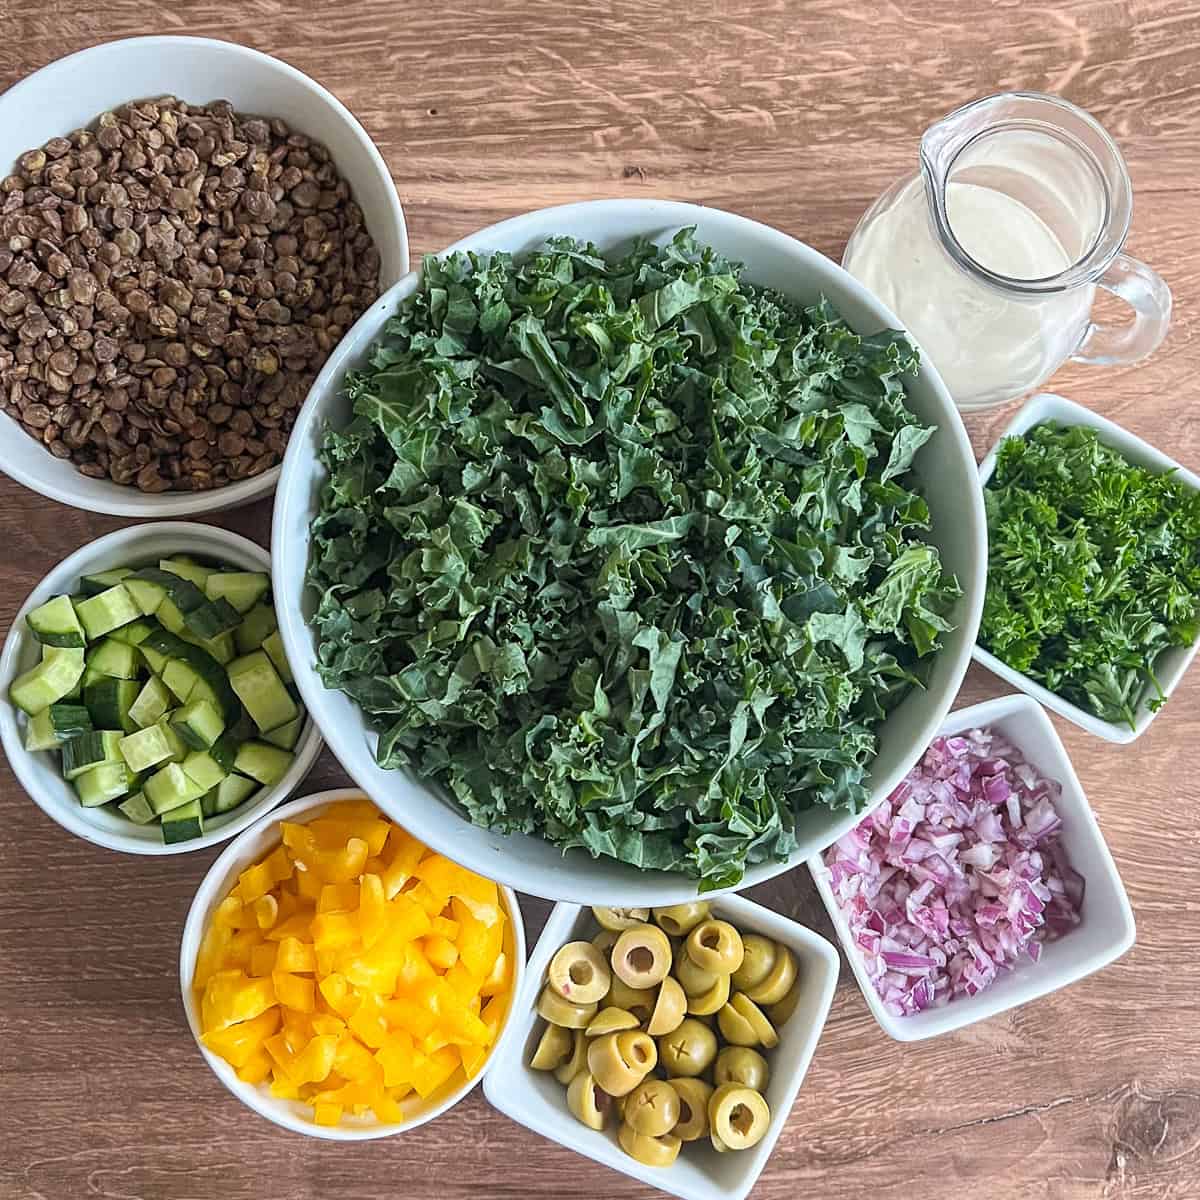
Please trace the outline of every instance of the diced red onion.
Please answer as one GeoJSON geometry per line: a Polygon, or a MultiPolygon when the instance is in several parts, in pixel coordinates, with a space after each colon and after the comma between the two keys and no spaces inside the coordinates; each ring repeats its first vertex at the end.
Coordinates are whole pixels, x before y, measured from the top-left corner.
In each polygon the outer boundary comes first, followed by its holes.
{"type": "Polygon", "coordinates": [[[1025,957],[1039,962],[1044,942],[1062,936],[1078,923],[1085,880],[1070,867],[1058,838],[1062,823],[1055,804],[1061,790],[1056,782],[1044,779],[1002,736],[978,729],[934,741],[918,765],[882,805],[825,852],[832,889],[845,913],[869,974],[888,1011],[899,1017],[943,1005],[960,996],[977,994],[1025,957]]]}

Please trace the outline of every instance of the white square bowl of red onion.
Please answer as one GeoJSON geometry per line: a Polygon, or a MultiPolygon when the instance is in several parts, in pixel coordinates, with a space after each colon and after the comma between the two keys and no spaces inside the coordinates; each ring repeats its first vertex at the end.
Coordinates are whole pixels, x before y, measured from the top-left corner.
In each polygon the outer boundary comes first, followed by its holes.
{"type": "Polygon", "coordinates": [[[1054,992],[1115,961],[1135,943],[1135,923],[1123,883],[1065,749],[1045,710],[1027,695],[1010,695],[951,713],[931,747],[899,788],[854,830],[807,863],[869,1008],[884,1031],[898,1041],[918,1041],[956,1030],[1054,992]]]}

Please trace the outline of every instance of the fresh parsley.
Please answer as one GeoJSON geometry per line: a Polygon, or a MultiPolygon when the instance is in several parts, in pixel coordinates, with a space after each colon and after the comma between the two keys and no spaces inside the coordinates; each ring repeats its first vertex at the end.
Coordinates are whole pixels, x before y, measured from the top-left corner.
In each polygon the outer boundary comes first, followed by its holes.
{"type": "Polygon", "coordinates": [[[982,644],[1007,664],[1101,719],[1133,726],[1137,707],[1147,688],[1154,689],[1153,709],[1164,703],[1153,669],[1158,655],[1168,647],[1192,644],[1200,630],[1200,494],[1173,477],[1134,466],[1085,427],[1061,427],[1049,423],[1003,441],[985,495],[990,547],[989,577],[981,629],[982,644]]]}
{"type": "Polygon", "coordinates": [[[826,302],[805,310],[740,278],[740,269],[683,231],[662,248],[641,241],[620,258],[560,237],[517,264],[506,254],[425,259],[421,289],[399,307],[364,368],[347,379],[354,419],[325,435],[322,460],[328,471],[313,532],[309,580],[320,596],[315,618],[322,680],[356,700],[379,735],[377,759],[445,786],[475,822],[505,832],[520,831],[645,868],[687,871],[709,888],[736,884],[747,864],[785,857],[794,848],[793,815],[813,805],[860,810],[879,722],[926,673],[960,592],[920,534],[930,526],[928,506],[907,482],[913,457],[931,434],[906,407],[903,380],[918,366],[914,348],[896,332],[859,338],[826,302]]]}

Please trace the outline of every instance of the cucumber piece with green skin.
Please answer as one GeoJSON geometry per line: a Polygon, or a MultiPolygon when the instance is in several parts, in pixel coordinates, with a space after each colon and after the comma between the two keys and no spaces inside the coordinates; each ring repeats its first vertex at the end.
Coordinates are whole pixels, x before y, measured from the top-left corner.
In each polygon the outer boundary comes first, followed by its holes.
{"type": "Polygon", "coordinates": [[[106,761],[74,777],[73,782],[82,807],[98,807],[127,794],[136,782],[136,775],[130,771],[123,761],[106,761]]]}
{"type": "Polygon", "coordinates": [[[106,678],[111,678],[101,671],[90,665],[86,665],[80,681],[81,692],[96,683],[106,678]]]}
{"type": "Polygon", "coordinates": [[[264,785],[273,786],[280,782],[295,758],[291,753],[261,741],[248,741],[241,746],[235,759],[235,769],[238,773],[246,775],[264,785]]]}
{"type": "Polygon", "coordinates": [[[106,676],[84,687],[84,700],[95,727],[101,729],[118,729],[125,733],[133,733],[138,727],[129,714],[141,690],[137,681],[106,676]]]}
{"type": "MultiPolygon", "coordinates": [[[[237,696],[231,688],[225,667],[206,651],[185,641],[164,630],[156,630],[141,646],[144,655],[147,647],[173,660],[181,660],[193,670],[207,685],[213,695],[213,699],[228,725],[237,721],[241,714],[241,706],[237,696]]],[[[198,695],[196,699],[208,697],[198,695]]],[[[183,697],[185,702],[191,697],[183,697]]]]}
{"type": "Polygon", "coordinates": [[[267,639],[277,628],[277,620],[274,608],[271,604],[261,603],[254,606],[245,616],[241,624],[234,633],[239,654],[247,654],[262,647],[267,639]]]}
{"type": "Polygon", "coordinates": [[[26,622],[34,636],[40,643],[51,646],[81,648],[86,644],[85,634],[69,596],[61,595],[31,610],[26,616],[26,622]]]}
{"type": "Polygon", "coordinates": [[[174,844],[200,837],[203,833],[203,811],[198,798],[163,814],[161,825],[162,835],[165,843],[174,844]]]}
{"type": "Polygon", "coordinates": [[[143,794],[157,816],[195,800],[198,800],[205,790],[194,783],[178,763],[169,763],[146,779],[143,786],[143,794]]]}
{"type": "Polygon", "coordinates": [[[157,726],[161,729],[171,749],[170,762],[182,762],[190,752],[189,747],[170,724],[169,716],[165,716],[157,722],[157,726]]]}
{"type": "Polygon", "coordinates": [[[45,647],[41,661],[34,667],[17,677],[10,686],[9,699],[29,716],[34,716],[67,695],[78,683],[84,671],[84,653],[82,649],[45,647]]]}
{"type": "Polygon", "coordinates": [[[294,720],[263,735],[263,740],[270,744],[288,751],[293,751],[299,740],[306,716],[302,710],[294,720]]]}
{"type": "Polygon", "coordinates": [[[25,749],[31,751],[57,749],[64,743],[84,733],[91,732],[94,728],[87,709],[83,706],[59,702],[51,705],[29,721],[26,734],[25,749]]]}
{"type": "Polygon", "coordinates": [[[89,641],[97,639],[139,618],[142,614],[122,582],[75,605],[76,613],[89,641]]]}
{"type": "Polygon", "coordinates": [[[144,618],[140,618],[114,631],[107,638],[136,647],[152,632],[155,627],[151,621],[144,618]]]}
{"type": "Polygon", "coordinates": [[[162,680],[170,690],[181,703],[186,703],[193,689],[200,678],[184,660],[171,658],[167,661],[162,672],[162,680]]]}
{"type": "Polygon", "coordinates": [[[228,667],[228,681],[238,698],[261,732],[268,732],[293,720],[297,714],[297,707],[266,653],[260,649],[235,660],[228,667]]]}
{"type": "Polygon", "coordinates": [[[225,666],[237,656],[233,632],[227,631],[211,639],[201,639],[186,631],[178,635],[183,640],[204,650],[220,663],[225,666]]]}
{"type": "Polygon", "coordinates": [[[174,706],[174,696],[159,677],[152,675],[143,685],[129,711],[130,720],[139,728],[145,728],[154,724],[174,706]]]}
{"type": "Polygon", "coordinates": [[[138,648],[144,660],[152,673],[157,676],[161,676],[168,660],[166,655],[147,646],[144,640],[138,648]]]}
{"type": "Polygon", "coordinates": [[[108,570],[82,576],[80,580],[80,591],[85,598],[99,594],[124,581],[132,572],[131,568],[119,567],[108,570]]]}
{"type": "Polygon", "coordinates": [[[186,631],[201,639],[207,640],[235,629],[241,621],[241,615],[228,602],[208,600],[202,585],[198,585],[191,579],[161,567],[141,569],[133,578],[162,588],[165,594],[158,600],[154,615],[167,630],[178,635],[186,631]]]}
{"type": "Polygon", "coordinates": [[[57,749],[61,743],[52,723],[50,706],[29,719],[26,729],[23,749],[30,752],[38,752],[57,749]]]}
{"type": "Polygon", "coordinates": [[[176,575],[190,582],[203,592],[208,578],[213,573],[212,569],[201,567],[193,560],[185,556],[179,556],[160,560],[159,570],[176,575]]]}
{"type": "Polygon", "coordinates": [[[172,746],[162,728],[156,724],[125,736],[120,740],[119,747],[122,757],[133,772],[142,772],[168,760],[172,754],[172,746]]]}
{"type": "Polygon", "coordinates": [[[107,762],[124,762],[119,746],[122,735],[117,731],[105,730],[82,734],[64,743],[62,749],[62,766],[64,778],[71,781],[94,767],[107,762]]]}
{"type": "Polygon", "coordinates": [[[130,796],[118,805],[118,809],[126,818],[139,825],[149,824],[156,819],[156,815],[145,798],[143,793],[139,791],[130,796]]]}
{"type": "Polygon", "coordinates": [[[202,640],[211,640],[236,629],[241,623],[242,617],[229,602],[222,598],[214,602],[208,602],[203,606],[185,614],[185,622],[188,632],[202,640]]]}
{"type": "Polygon", "coordinates": [[[180,765],[187,776],[206,792],[217,786],[228,774],[207,751],[193,751],[180,765]]]}
{"type": "Polygon", "coordinates": [[[171,724],[183,740],[195,750],[206,750],[218,740],[225,728],[224,720],[214,704],[207,700],[202,699],[190,702],[176,712],[171,719],[171,724]]]}
{"type": "Polygon", "coordinates": [[[260,785],[255,781],[244,776],[236,774],[230,774],[208,793],[204,799],[211,811],[205,815],[217,815],[230,811],[245,802],[258,790],[260,785]]]}
{"type": "Polygon", "coordinates": [[[262,647],[274,665],[282,681],[286,684],[294,683],[293,675],[287,660],[284,650],[280,633],[277,629],[264,640],[262,647]]]}
{"type": "Polygon", "coordinates": [[[209,576],[205,586],[205,593],[210,602],[224,598],[240,614],[247,614],[267,593],[270,586],[269,576],[265,573],[242,571],[216,571],[209,576]]]}
{"type": "Polygon", "coordinates": [[[234,736],[234,731],[225,731],[213,744],[207,751],[226,773],[232,772],[237,754],[241,746],[248,738],[234,736]]]}
{"type": "Polygon", "coordinates": [[[107,636],[90,648],[85,659],[87,667],[104,675],[124,679],[136,679],[140,671],[141,658],[134,646],[107,636]]]}
{"type": "Polygon", "coordinates": [[[169,594],[164,598],[155,614],[155,618],[167,631],[177,635],[187,631],[185,616],[174,602],[173,597],[169,594]]]}
{"type": "Polygon", "coordinates": [[[133,576],[122,582],[144,616],[153,616],[167,594],[166,590],[161,584],[133,576]]]}

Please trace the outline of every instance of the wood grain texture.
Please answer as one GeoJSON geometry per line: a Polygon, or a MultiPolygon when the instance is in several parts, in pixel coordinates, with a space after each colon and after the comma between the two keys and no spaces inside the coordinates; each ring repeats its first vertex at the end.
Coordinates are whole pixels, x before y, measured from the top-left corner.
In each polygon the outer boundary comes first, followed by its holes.
{"type": "MultiPolygon", "coordinates": [[[[726,207],[777,226],[836,256],[865,205],[898,174],[914,169],[916,140],[927,123],[967,99],[1006,87],[1058,91],[1094,112],[1123,143],[1138,196],[1131,251],[1161,269],[1175,291],[1177,319],[1169,342],[1148,364],[1121,370],[1066,368],[1053,384],[1197,468],[1200,450],[1194,391],[1200,367],[1200,4],[1105,0],[913,2],[718,0],[504,0],[188,3],[0,1],[0,87],[58,56],[100,40],[156,31],[231,37],[285,58],[329,86],[359,115],[390,163],[407,212],[414,253],[434,250],[491,221],[549,203],[613,195],[664,196],[726,207]]],[[[848,973],[782,1141],[754,1194],[756,1198],[1012,1200],[1190,1200],[1200,1194],[1200,1042],[1195,1033],[1199,891],[1200,670],[1195,670],[1146,737],[1130,748],[1110,747],[1057,720],[1123,874],[1139,921],[1137,948],[1101,975],[1014,1013],[934,1042],[902,1048],[879,1033],[848,973]]],[[[649,1190],[541,1140],[492,1111],[478,1093],[435,1124],[389,1142],[336,1147],[285,1134],[240,1108],[204,1066],[187,1033],[177,992],[177,940],[192,893],[216,852],[144,861],[107,853],[65,835],[28,802],[6,765],[0,778],[0,1200],[294,1200],[558,1196],[649,1197],[649,1190]]],[[[121,522],[56,506],[0,477],[0,543],[6,548],[0,619],[6,629],[26,592],[62,556],[121,522]]],[[[832,935],[806,874],[799,871],[756,890],[756,897],[832,935]]],[[[265,543],[270,509],[263,503],[217,519],[265,543]]],[[[981,454],[1011,413],[1000,410],[969,425],[981,454]]],[[[996,679],[973,669],[961,704],[1003,692],[996,679]]],[[[344,779],[327,755],[306,786],[312,789],[344,779]]],[[[529,935],[536,935],[547,906],[528,901],[529,935]]]]}

